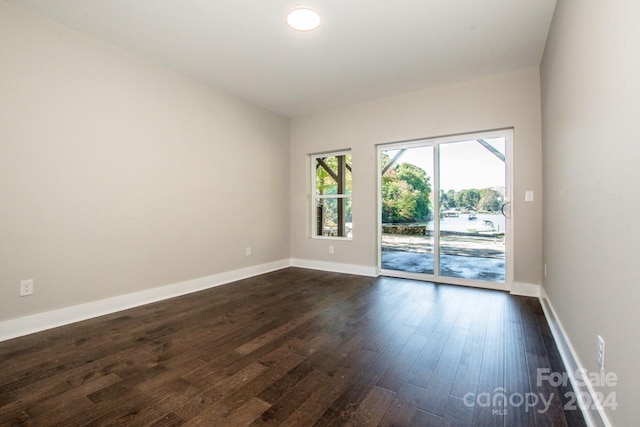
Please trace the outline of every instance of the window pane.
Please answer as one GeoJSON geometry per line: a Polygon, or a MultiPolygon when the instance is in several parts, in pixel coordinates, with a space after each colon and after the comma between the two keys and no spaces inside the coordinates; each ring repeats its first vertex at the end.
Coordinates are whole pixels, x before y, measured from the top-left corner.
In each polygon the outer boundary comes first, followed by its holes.
{"type": "Polygon", "coordinates": [[[352,237],[352,207],[351,198],[325,198],[321,199],[316,199],[316,235],[321,236],[344,237],[352,237]]]}
{"type": "Polygon", "coordinates": [[[315,157],[315,190],[317,195],[351,194],[352,179],[351,172],[351,154],[346,154],[337,156],[315,157]]]}

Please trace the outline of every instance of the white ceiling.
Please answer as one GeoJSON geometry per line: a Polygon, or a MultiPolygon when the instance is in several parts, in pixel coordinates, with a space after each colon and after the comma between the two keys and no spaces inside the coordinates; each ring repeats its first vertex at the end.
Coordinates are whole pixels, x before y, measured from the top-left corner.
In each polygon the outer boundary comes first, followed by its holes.
{"type": "Polygon", "coordinates": [[[541,59],[556,0],[310,0],[306,1],[290,0],[10,0],[14,4],[23,5],[77,30],[106,41],[226,90],[283,115],[296,116],[329,108],[493,74],[519,70],[538,65],[541,59]],[[287,27],[284,14],[293,7],[305,4],[318,10],[324,18],[321,27],[314,32],[300,33],[287,27]]]}

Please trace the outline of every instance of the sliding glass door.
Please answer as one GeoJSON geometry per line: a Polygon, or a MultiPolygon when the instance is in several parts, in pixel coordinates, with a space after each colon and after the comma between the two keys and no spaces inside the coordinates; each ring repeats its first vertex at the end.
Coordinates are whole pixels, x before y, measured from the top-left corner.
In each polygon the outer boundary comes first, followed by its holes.
{"type": "Polygon", "coordinates": [[[508,289],[510,285],[510,252],[509,159],[512,131],[501,131],[481,134],[388,144],[379,147],[379,194],[380,208],[379,261],[382,274],[501,289],[508,289]]]}

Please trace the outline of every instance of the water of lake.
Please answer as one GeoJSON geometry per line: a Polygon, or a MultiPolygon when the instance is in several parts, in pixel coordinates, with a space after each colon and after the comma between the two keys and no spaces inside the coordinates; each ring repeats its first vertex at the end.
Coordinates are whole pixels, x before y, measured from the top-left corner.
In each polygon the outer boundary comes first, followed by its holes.
{"type": "MultiPolygon", "coordinates": [[[[477,220],[469,220],[467,214],[462,214],[458,217],[441,218],[440,225],[441,230],[446,231],[466,232],[470,229],[481,230],[484,228],[483,221],[487,220],[493,222],[496,231],[505,231],[505,217],[501,214],[477,214],[477,220]]],[[[428,223],[429,230],[433,230],[434,228],[433,220],[428,223]]]]}

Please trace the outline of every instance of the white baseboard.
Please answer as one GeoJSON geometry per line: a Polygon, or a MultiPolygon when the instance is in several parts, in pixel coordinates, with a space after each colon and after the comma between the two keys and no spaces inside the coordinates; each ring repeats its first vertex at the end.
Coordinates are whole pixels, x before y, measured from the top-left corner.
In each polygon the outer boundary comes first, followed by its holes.
{"type": "Polygon", "coordinates": [[[292,263],[288,259],[273,262],[217,274],[164,286],[109,298],[41,313],[8,320],[0,322],[0,341],[6,340],[57,327],[151,303],[195,292],[266,273],[289,267],[292,263]]]}
{"type": "Polygon", "coordinates": [[[540,297],[540,285],[527,283],[517,282],[512,283],[510,294],[514,295],[532,297],[536,297],[536,298],[540,297]]]}
{"type": "Polygon", "coordinates": [[[291,259],[291,266],[311,269],[325,271],[358,275],[372,277],[378,277],[377,267],[348,264],[327,262],[293,258],[295,259],[291,259]]]}
{"type": "Polygon", "coordinates": [[[540,288],[540,301],[549,325],[574,391],[579,396],[586,392],[591,397],[590,401],[595,403],[595,409],[584,407],[583,399],[576,399],[579,405],[588,427],[609,427],[612,425],[599,402],[592,385],[587,381],[578,381],[575,377],[575,372],[584,368],[557,314],[546,293],[544,287],[540,288]]]}

